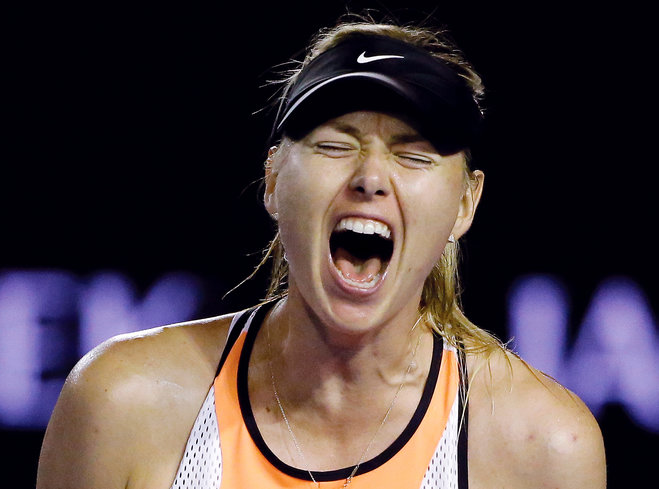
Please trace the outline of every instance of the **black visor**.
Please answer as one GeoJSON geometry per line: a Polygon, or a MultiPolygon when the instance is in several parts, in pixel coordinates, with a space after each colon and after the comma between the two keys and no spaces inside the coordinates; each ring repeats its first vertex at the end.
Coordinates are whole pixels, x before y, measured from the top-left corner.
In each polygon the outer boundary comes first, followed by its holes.
{"type": "Polygon", "coordinates": [[[298,140],[319,125],[331,119],[353,111],[368,110],[389,113],[404,120],[417,129],[435,148],[440,154],[452,154],[473,146],[480,131],[482,120],[481,111],[466,80],[445,63],[422,49],[392,38],[376,35],[354,35],[312,60],[300,73],[284,99],[273,129],[273,139],[286,135],[298,140]]]}

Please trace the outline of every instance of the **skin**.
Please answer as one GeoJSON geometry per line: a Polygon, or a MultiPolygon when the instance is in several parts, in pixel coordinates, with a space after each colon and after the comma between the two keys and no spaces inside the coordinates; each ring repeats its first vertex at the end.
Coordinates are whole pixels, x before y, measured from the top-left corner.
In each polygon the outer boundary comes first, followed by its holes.
{"type": "Polygon", "coordinates": [[[407,330],[416,319],[423,283],[442,253],[450,234],[460,237],[470,227],[483,173],[478,172],[476,193],[465,192],[464,157],[461,153],[442,157],[408,125],[390,116],[367,112],[344,115],[318,127],[297,144],[288,144],[268,170],[266,192],[266,209],[279,215],[279,228],[291,271],[289,301],[296,310],[306,304],[323,324],[330,341],[348,345],[370,340],[373,333],[379,332],[380,325],[400,324],[407,330]],[[357,216],[373,218],[388,223],[394,237],[394,250],[383,285],[375,294],[360,297],[351,291],[343,291],[332,277],[328,243],[330,234],[339,219],[345,216],[357,216]]]}
{"type": "MultiPolygon", "coordinates": [[[[271,450],[286,463],[314,470],[328,470],[354,465],[372,439],[370,458],[386,448],[401,432],[417,406],[430,364],[433,340],[423,323],[414,328],[424,279],[441,254],[451,232],[458,238],[469,229],[482,190],[483,176],[479,171],[470,182],[465,180],[464,155],[441,156],[409,126],[392,116],[358,111],[321,125],[297,143],[286,142],[271,154],[267,166],[265,204],[268,211],[277,216],[290,267],[289,296],[269,313],[258,335],[250,361],[249,394],[257,424],[271,450]],[[384,280],[368,293],[344,286],[333,271],[328,244],[329,235],[341,216],[368,216],[388,223],[394,237],[394,251],[384,280]],[[306,457],[301,461],[281,417],[271,388],[270,363],[289,417],[306,457]],[[382,418],[402,381],[404,386],[385,425],[378,431],[382,418]],[[415,367],[403,377],[416,347],[415,367]]],[[[98,487],[166,489],[172,484],[192,425],[213,378],[231,319],[231,315],[118,337],[104,344],[82,359],[68,378],[48,428],[42,450],[37,485],[38,489],[98,487]]],[[[502,351],[488,357],[470,353],[469,469],[470,488],[605,488],[605,468],[602,438],[594,418],[577,397],[510,354],[502,351]]]]}

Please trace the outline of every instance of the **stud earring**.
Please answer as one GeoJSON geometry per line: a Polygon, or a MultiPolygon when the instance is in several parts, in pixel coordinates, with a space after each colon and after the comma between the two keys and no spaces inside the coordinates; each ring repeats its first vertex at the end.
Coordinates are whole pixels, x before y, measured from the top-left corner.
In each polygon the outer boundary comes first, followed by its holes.
{"type": "Polygon", "coordinates": [[[455,237],[452,233],[451,233],[448,239],[449,244],[450,243],[454,243],[456,242],[455,237]]]}
{"type": "Polygon", "coordinates": [[[275,212],[271,215],[272,217],[276,222],[278,219],[278,214],[279,213],[275,212]]]}

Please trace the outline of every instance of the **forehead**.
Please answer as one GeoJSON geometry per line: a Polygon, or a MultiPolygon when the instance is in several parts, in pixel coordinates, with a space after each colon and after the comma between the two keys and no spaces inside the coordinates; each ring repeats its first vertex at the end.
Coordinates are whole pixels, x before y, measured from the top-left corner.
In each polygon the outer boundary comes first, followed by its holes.
{"type": "Polygon", "coordinates": [[[331,130],[345,133],[358,138],[376,135],[383,137],[401,139],[409,142],[422,141],[427,141],[413,126],[401,118],[381,112],[367,111],[356,111],[335,118],[325,122],[316,127],[312,132],[331,130]]]}

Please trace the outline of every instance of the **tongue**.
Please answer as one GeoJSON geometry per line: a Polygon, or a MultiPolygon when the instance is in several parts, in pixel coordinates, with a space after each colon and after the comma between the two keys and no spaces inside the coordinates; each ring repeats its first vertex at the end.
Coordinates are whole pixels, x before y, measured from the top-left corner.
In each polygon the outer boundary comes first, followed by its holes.
{"type": "Polygon", "coordinates": [[[342,248],[338,248],[334,255],[334,262],[337,268],[345,278],[358,282],[367,282],[373,279],[380,271],[382,263],[381,259],[376,256],[362,260],[356,257],[342,248]]]}

